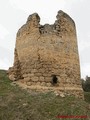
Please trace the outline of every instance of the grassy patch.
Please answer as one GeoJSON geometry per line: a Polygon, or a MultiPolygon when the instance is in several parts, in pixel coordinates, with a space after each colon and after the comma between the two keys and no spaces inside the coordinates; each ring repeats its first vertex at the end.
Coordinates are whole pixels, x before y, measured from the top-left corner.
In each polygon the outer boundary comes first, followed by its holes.
{"type": "MultiPolygon", "coordinates": [[[[51,92],[45,93],[41,93],[33,91],[28,92],[25,90],[23,90],[17,86],[12,86],[12,83],[8,78],[6,74],[6,71],[0,71],[0,120],[56,120],[60,119],[61,120],[60,118],[56,118],[56,116],[61,115],[66,115],[71,116],[69,115],[78,116],[86,115],[89,116],[90,114],[90,93],[85,93],[85,101],[81,100],[82,99],[77,99],[72,96],[68,96],[64,98],[58,97],[60,96],[56,96],[51,92]]],[[[89,120],[90,118],[86,118],[80,119],[81,118],[75,119],[76,118],[72,119],[72,118],[67,119],[63,118],[62,120],[89,120]]]]}
{"type": "Polygon", "coordinates": [[[84,92],[85,101],[89,103],[90,103],[90,92],[84,92]]]}

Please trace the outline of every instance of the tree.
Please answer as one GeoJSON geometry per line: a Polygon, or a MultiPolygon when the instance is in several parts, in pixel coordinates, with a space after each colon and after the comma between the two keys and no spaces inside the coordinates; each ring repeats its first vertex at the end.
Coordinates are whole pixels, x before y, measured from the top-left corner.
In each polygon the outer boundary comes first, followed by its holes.
{"type": "Polygon", "coordinates": [[[82,80],[82,86],[84,91],[89,92],[90,92],[90,77],[86,76],[86,77],[85,81],[84,79],[80,79],[82,80]]]}
{"type": "Polygon", "coordinates": [[[85,87],[85,91],[89,92],[90,90],[90,77],[86,76],[85,87]]]}

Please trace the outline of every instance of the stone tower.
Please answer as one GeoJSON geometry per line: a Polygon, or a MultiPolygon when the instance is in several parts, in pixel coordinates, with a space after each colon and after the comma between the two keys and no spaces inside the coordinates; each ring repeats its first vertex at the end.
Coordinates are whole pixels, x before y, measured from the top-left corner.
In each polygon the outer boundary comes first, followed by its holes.
{"type": "Polygon", "coordinates": [[[71,17],[62,11],[58,11],[58,13],[56,17],[57,18],[54,24],[50,25],[49,24],[41,25],[40,24],[40,18],[38,14],[36,13],[33,14],[28,17],[26,24],[22,26],[19,30],[17,34],[15,52],[14,64],[13,67],[9,69],[9,78],[13,80],[17,80],[28,86],[32,89],[45,90],[51,90],[73,94],[77,96],[82,97],[83,96],[83,92],[80,79],[80,68],[78,50],[77,41],[76,30],[74,21],[70,18],[71,17]]]}

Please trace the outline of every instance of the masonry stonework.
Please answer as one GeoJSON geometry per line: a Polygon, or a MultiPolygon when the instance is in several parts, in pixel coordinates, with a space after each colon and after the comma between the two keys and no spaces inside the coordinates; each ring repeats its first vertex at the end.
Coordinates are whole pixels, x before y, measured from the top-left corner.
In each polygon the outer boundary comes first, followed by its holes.
{"type": "Polygon", "coordinates": [[[49,24],[41,25],[40,24],[40,18],[38,14],[36,13],[33,14],[28,17],[26,24],[22,26],[19,30],[17,34],[16,41],[15,54],[14,63],[13,67],[9,69],[9,79],[19,81],[23,84],[27,86],[31,89],[44,90],[51,90],[61,92],[69,93],[79,97],[83,97],[83,92],[80,79],[80,68],[78,51],[77,40],[75,24],[73,20],[71,19],[69,15],[60,10],[57,15],[56,18],[57,18],[54,24],[50,25],[49,24]]]}

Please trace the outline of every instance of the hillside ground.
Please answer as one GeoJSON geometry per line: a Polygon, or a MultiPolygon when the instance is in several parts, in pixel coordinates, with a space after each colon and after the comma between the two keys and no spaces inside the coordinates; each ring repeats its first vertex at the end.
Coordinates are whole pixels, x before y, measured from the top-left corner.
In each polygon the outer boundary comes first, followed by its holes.
{"type": "Polygon", "coordinates": [[[2,70],[0,72],[0,120],[60,120],[90,120],[90,93],[85,93],[85,100],[77,99],[73,96],[68,96],[64,98],[60,97],[61,96],[56,96],[54,93],[50,92],[46,93],[42,93],[33,91],[24,90],[22,89],[18,86],[14,84],[9,80],[7,76],[6,71],[2,70]],[[56,116],[87,116],[87,118],[61,118],[56,116]]]}

